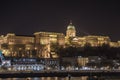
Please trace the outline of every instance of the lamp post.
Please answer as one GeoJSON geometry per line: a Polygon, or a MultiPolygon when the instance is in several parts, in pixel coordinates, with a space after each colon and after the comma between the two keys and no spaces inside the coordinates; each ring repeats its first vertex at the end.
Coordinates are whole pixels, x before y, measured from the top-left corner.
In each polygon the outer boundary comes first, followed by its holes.
{"type": "Polygon", "coordinates": [[[39,56],[36,54],[38,54],[38,50],[36,46],[34,49],[35,49],[35,57],[39,56]]]}
{"type": "Polygon", "coordinates": [[[27,48],[26,51],[26,57],[30,57],[30,48],[27,48]]]}
{"type": "Polygon", "coordinates": [[[72,75],[68,74],[68,80],[71,80],[71,76],[72,75]]]}

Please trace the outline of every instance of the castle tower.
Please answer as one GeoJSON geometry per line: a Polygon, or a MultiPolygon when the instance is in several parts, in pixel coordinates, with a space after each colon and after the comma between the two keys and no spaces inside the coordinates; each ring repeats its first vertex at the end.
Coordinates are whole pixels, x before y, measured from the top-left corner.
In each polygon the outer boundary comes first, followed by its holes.
{"type": "Polygon", "coordinates": [[[68,37],[75,37],[76,36],[76,32],[75,27],[72,23],[72,21],[69,22],[71,23],[67,26],[66,37],[70,38],[68,37]]]}

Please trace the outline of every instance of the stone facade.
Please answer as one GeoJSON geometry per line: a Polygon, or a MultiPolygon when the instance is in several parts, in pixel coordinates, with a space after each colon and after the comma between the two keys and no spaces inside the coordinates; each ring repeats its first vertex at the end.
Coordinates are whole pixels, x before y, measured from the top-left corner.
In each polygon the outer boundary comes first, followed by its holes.
{"type": "Polygon", "coordinates": [[[48,32],[35,32],[34,35],[30,36],[15,35],[14,33],[9,33],[6,35],[5,36],[3,35],[0,36],[0,50],[2,50],[5,56],[18,57],[37,57],[48,58],[53,57],[54,54],[54,57],[58,57],[57,56],[53,48],[56,46],[61,46],[63,47],[68,46],[83,47],[87,45],[92,46],[90,47],[95,47],[105,45],[103,44],[108,45],[111,47],[120,47],[120,41],[116,42],[111,42],[111,39],[107,36],[102,36],[90,35],[81,37],[77,36],[76,35],[76,31],[75,27],[72,23],[71,21],[70,24],[67,26],[66,35],[62,34],[64,33],[48,32]]]}

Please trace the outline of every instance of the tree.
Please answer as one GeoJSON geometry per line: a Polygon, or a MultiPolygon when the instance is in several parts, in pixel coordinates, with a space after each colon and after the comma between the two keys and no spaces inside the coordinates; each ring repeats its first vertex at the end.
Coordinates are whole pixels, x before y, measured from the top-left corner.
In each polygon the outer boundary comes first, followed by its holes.
{"type": "Polygon", "coordinates": [[[1,43],[1,48],[6,49],[8,49],[8,44],[7,43],[3,43],[2,45],[1,43]]]}

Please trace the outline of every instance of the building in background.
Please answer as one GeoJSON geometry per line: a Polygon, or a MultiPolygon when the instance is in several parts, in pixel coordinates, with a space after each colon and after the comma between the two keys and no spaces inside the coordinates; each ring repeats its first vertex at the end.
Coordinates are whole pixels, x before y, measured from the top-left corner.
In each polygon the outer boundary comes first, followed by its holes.
{"type": "Polygon", "coordinates": [[[34,32],[35,38],[35,43],[34,41],[35,47],[36,51],[37,49],[37,54],[40,54],[38,56],[46,58],[54,57],[58,57],[57,56],[54,52],[55,51],[51,49],[55,47],[53,46],[64,46],[65,44],[65,38],[64,40],[65,37],[63,33],[59,33],[49,32],[36,32],[35,34],[34,32]]]}
{"type": "Polygon", "coordinates": [[[85,65],[89,62],[89,58],[88,57],[84,57],[78,56],[77,60],[79,68],[81,66],[87,66],[85,65]]]}
{"type": "Polygon", "coordinates": [[[4,36],[1,36],[0,45],[1,45],[1,49],[2,49],[5,56],[11,56],[14,57],[12,56],[21,57],[32,57],[32,51],[34,48],[34,37],[32,36],[22,36],[18,35],[20,36],[13,34],[15,33],[8,33],[7,35],[3,37],[4,36]]]}
{"type": "Polygon", "coordinates": [[[107,36],[100,36],[88,35],[90,36],[78,37],[74,37],[71,42],[71,44],[78,46],[83,47],[87,45],[91,46],[92,47],[96,47],[104,45],[109,45],[110,43],[110,38],[107,36]]]}
{"type": "Polygon", "coordinates": [[[111,47],[120,47],[120,41],[116,42],[111,42],[111,39],[107,36],[87,35],[89,36],[76,36],[76,31],[75,27],[72,23],[71,21],[70,24],[67,26],[66,35],[62,34],[64,33],[48,32],[35,32],[34,35],[30,36],[15,35],[14,33],[9,33],[6,35],[5,36],[3,35],[0,36],[0,50],[2,50],[5,56],[16,57],[32,57],[49,58],[57,58],[58,56],[55,51],[57,49],[55,48],[61,46],[63,47],[70,46],[81,47],[85,47],[87,45],[92,47],[96,47],[104,45],[109,45],[111,47]]]}
{"type": "Polygon", "coordinates": [[[91,46],[92,47],[96,47],[105,45],[109,45],[111,47],[120,47],[120,41],[116,42],[111,42],[111,40],[109,36],[105,36],[95,35],[79,36],[76,36],[76,31],[75,27],[72,23],[71,21],[70,23],[67,27],[65,39],[65,44],[68,46],[85,47],[87,45],[91,46]]]}
{"type": "Polygon", "coordinates": [[[65,39],[65,43],[69,45],[71,45],[71,42],[72,38],[76,37],[76,31],[75,27],[72,23],[71,21],[70,23],[67,27],[65,39]]]}

